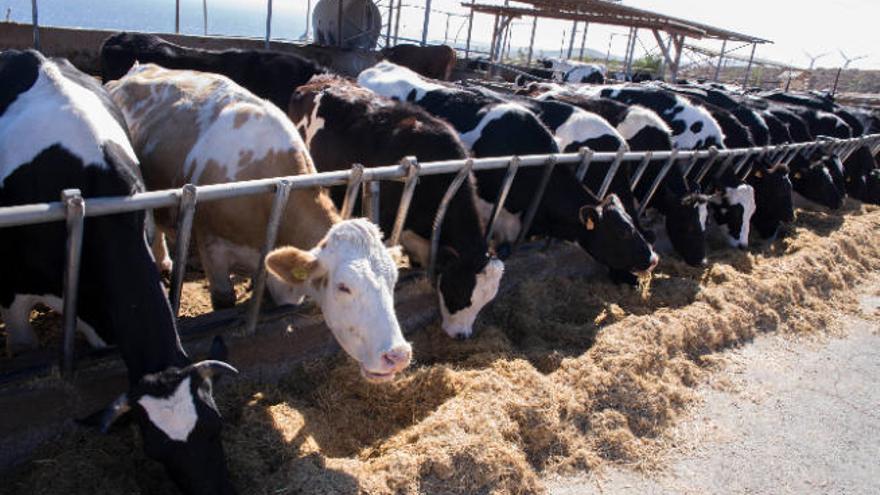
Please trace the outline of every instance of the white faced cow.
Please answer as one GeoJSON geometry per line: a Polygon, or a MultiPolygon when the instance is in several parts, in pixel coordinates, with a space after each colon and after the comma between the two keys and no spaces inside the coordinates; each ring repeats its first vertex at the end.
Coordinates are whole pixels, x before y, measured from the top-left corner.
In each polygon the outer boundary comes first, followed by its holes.
{"type": "MultiPolygon", "coordinates": [[[[114,419],[130,411],[139,425],[145,453],[160,462],[185,494],[234,494],[228,474],[220,436],[222,421],[211,392],[214,374],[235,369],[216,359],[193,363],[181,347],[171,310],[160,283],[159,273],[144,238],[142,211],[87,218],[84,225],[78,315],[102,340],[117,346],[128,369],[129,390],[106,411],[92,416],[106,429],[114,419]]],[[[79,188],[86,199],[103,196],[124,196],[143,191],[138,162],[128,137],[124,120],[101,86],[64,60],[48,60],[36,51],[8,51],[0,52],[0,207],[56,201],[64,189],[79,188]]],[[[20,302],[18,308],[25,316],[8,318],[16,300],[60,299],[65,255],[65,228],[62,222],[0,229],[0,304],[11,341],[21,341],[15,337],[28,333],[26,304],[20,302]]],[[[226,353],[221,341],[215,341],[211,356],[222,359],[226,353]]]]}
{"type": "MultiPolygon", "coordinates": [[[[111,96],[123,110],[150,189],[178,188],[187,183],[199,185],[316,173],[310,157],[293,124],[277,107],[259,98],[224,76],[191,71],[168,70],[152,64],[138,65],[119,81],[108,83],[111,96]]],[[[278,244],[289,246],[275,251],[266,259],[271,275],[267,287],[277,303],[299,303],[306,294],[319,303],[328,326],[344,349],[360,363],[363,376],[370,380],[390,380],[410,363],[411,348],[402,336],[393,306],[393,292],[398,268],[383,244],[378,229],[364,220],[342,221],[326,192],[319,188],[295,188],[291,193],[278,234],[278,244]]],[[[198,205],[193,227],[201,261],[210,281],[211,295],[215,308],[233,306],[235,299],[229,276],[233,269],[251,273],[256,269],[272,203],[270,195],[241,197],[198,205]]],[[[157,225],[164,233],[173,231],[175,212],[157,212],[157,225]]]]}

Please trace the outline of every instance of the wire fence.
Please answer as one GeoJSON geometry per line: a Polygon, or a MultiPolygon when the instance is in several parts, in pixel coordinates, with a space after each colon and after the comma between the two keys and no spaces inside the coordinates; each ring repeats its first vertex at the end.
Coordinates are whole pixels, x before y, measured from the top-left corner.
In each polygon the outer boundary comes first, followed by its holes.
{"type": "Polygon", "coordinates": [[[406,157],[397,165],[366,168],[357,164],[349,170],[208,185],[187,184],[177,189],[144,192],[124,197],[84,198],[78,189],[64,190],[59,202],[0,207],[0,228],[65,221],[67,229],[65,267],[63,276],[62,347],[60,366],[63,377],[71,378],[74,370],[74,344],[79,275],[85,218],[161,208],[177,208],[177,236],[169,297],[175,317],[179,311],[182,288],[194,217],[198,205],[231,198],[272,193],[274,197],[256,273],[252,275],[253,293],[245,324],[246,335],[255,332],[260,315],[266,280],[265,257],[275,246],[278,231],[291,190],[312,187],[347,186],[341,211],[343,218],[351,217],[359,193],[362,197],[362,215],[379,224],[379,195],[382,181],[401,181],[404,185],[392,230],[386,241],[388,245],[397,245],[404,226],[419,177],[444,174],[456,174],[443,197],[434,218],[428,274],[433,280],[441,229],[448,205],[470,173],[485,170],[507,169],[484,234],[487,242],[491,239],[495,225],[519,169],[530,167],[545,167],[525,216],[514,249],[525,240],[547,188],[551,174],[557,165],[575,166],[575,178],[581,182],[593,164],[610,163],[596,196],[604,199],[623,162],[639,162],[633,170],[630,186],[634,191],[651,165],[661,167],[644,197],[637,198],[641,215],[671,168],[678,165],[686,176],[701,182],[711,170],[717,177],[731,166],[738,178],[746,179],[752,171],[753,160],[762,158],[772,165],[788,164],[799,154],[808,157],[819,151],[834,156],[843,162],[858,148],[867,145],[875,156],[880,149],[880,134],[849,139],[821,139],[813,142],[738,149],[721,149],[632,152],[625,147],[615,152],[596,152],[586,147],[575,153],[565,153],[440,161],[420,164],[414,157],[406,157]]]}

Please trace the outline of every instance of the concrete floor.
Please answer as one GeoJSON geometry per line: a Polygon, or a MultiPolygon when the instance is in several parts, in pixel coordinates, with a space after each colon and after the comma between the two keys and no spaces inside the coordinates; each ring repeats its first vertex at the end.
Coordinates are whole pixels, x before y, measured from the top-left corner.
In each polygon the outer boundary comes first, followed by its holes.
{"type": "Polygon", "coordinates": [[[547,479],[548,493],[555,495],[609,494],[830,494],[880,494],[880,317],[879,286],[867,287],[861,301],[863,314],[843,317],[844,335],[819,342],[799,340],[776,335],[761,337],[742,348],[726,353],[731,363],[699,391],[703,402],[672,431],[671,449],[664,455],[664,467],[659,472],[644,474],[617,467],[610,467],[585,477],[547,479]]]}

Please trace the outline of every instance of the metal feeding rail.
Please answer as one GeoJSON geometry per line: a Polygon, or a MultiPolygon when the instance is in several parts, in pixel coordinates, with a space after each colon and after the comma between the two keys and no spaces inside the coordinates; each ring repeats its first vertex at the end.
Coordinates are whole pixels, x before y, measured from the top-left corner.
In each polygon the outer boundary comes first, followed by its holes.
{"type": "Polygon", "coordinates": [[[715,176],[732,166],[739,177],[746,178],[751,172],[750,159],[764,157],[772,164],[788,164],[799,152],[808,156],[820,150],[843,161],[860,146],[869,146],[875,155],[880,149],[880,134],[843,140],[824,139],[813,142],[767,147],[681,151],[630,152],[625,148],[615,152],[598,153],[584,147],[576,153],[566,153],[441,161],[421,164],[413,157],[404,158],[398,165],[367,168],[355,164],[350,170],[199,186],[188,184],[178,189],[145,192],[123,197],[83,198],[79,189],[64,190],[59,202],[13,206],[0,208],[0,228],[66,221],[66,264],[63,276],[63,346],[60,364],[62,375],[70,379],[74,366],[74,343],[79,275],[85,218],[105,215],[172,207],[178,208],[177,241],[169,298],[176,316],[178,311],[194,216],[198,204],[245,196],[272,193],[274,198],[258,268],[253,277],[253,295],[245,326],[246,334],[254,333],[258,322],[266,281],[265,256],[274,246],[286,203],[292,189],[312,187],[347,186],[341,213],[344,219],[350,217],[359,191],[363,194],[362,209],[365,216],[378,224],[381,181],[402,181],[404,186],[388,245],[398,244],[419,176],[456,174],[440,204],[434,219],[428,275],[433,278],[441,227],[449,203],[472,171],[507,169],[486,230],[486,240],[491,239],[495,224],[519,169],[526,167],[546,167],[526,213],[517,245],[524,241],[546,190],[554,166],[576,166],[576,180],[582,180],[591,165],[598,163],[610,164],[596,197],[604,198],[622,162],[638,162],[630,185],[634,189],[653,162],[662,167],[640,203],[641,214],[672,166],[683,162],[685,175],[693,171],[699,161],[704,160],[696,176],[703,179],[717,160],[723,160],[715,176]]]}

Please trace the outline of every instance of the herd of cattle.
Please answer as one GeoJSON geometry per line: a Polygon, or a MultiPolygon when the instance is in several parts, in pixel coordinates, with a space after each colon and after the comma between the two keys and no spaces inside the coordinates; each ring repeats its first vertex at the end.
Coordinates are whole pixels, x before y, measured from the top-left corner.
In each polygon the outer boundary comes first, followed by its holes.
{"type": "MultiPolygon", "coordinates": [[[[580,151],[584,147],[600,152],[741,148],[813,141],[821,137],[847,138],[880,132],[878,116],[811,94],[742,94],[722,86],[696,83],[610,86],[534,83],[512,94],[427,78],[387,60],[361,72],[354,82],[299,56],[278,52],[234,50],[219,52],[182,48],[150,35],[124,33],[107,38],[101,52],[103,86],[64,60],[47,58],[35,51],[0,51],[0,207],[56,201],[62,190],[78,187],[86,198],[275,177],[393,164],[410,155],[428,161],[580,151]]],[[[573,167],[556,166],[526,235],[576,242],[619,282],[630,283],[656,266],[655,234],[641,223],[639,212],[648,206],[662,216],[672,248],[690,265],[705,264],[707,231],[715,229],[734,247],[747,248],[753,225],[759,238],[773,237],[782,223],[793,220],[793,198],[839,209],[845,194],[873,204],[880,202],[880,173],[870,149],[862,146],[843,162],[821,150],[798,154],[784,165],[760,155],[738,171],[719,160],[705,162],[707,173],[694,177],[701,164],[679,164],[668,170],[647,205],[640,205],[665,161],[649,162],[632,188],[636,163],[623,161],[604,197],[598,197],[611,163],[594,163],[580,181],[573,167]]],[[[155,211],[157,234],[146,243],[144,211],[88,218],[85,225],[77,327],[94,346],[116,345],[127,367],[130,390],[104,410],[86,419],[103,427],[130,412],[140,426],[146,453],[164,464],[177,485],[186,493],[233,493],[220,440],[221,419],[211,392],[219,373],[236,372],[225,360],[226,346],[216,338],[209,360],[193,362],[181,345],[161,277],[172,263],[164,239],[175,235],[177,211],[155,211]]],[[[318,305],[337,341],[360,365],[365,380],[387,382],[409,365],[412,351],[401,332],[394,310],[394,289],[398,274],[396,248],[385,247],[380,230],[390,231],[404,185],[382,183],[379,227],[363,219],[344,220],[338,211],[345,189],[293,189],[278,234],[279,247],[266,257],[269,292],[276,303],[299,303],[306,295],[318,305]]],[[[505,169],[475,171],[449,201],[436,258],[436,285],[443,329],[453,338],[468,338],[479,311],[495,297],[505,265],[495,254],[521,235],[523,220],[545,172],[541,167],[522,167],[513,180],[491,242],[485,240],[486,223],[505,180],[505,169]]],[[[60,309],[66,229],[57,223],[5,228],[0,246],[0,311],[7,328],[7,352],[21,352],[37,345],[28,314],[38,301],[60,309]]],[[[215,309],[236,303],[230,273],[256,271],[273,200],[264,195],[199,204],[192,231],[215,309]]],[[[428,175],[419,180],[401,240],[411,259],[427,266],[435,214],[454,176],[428,175]]]]}

